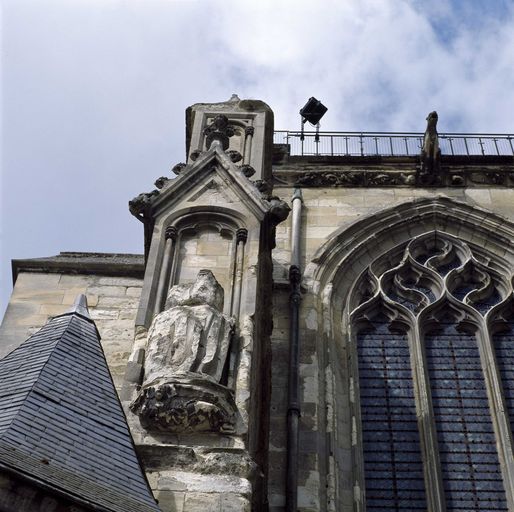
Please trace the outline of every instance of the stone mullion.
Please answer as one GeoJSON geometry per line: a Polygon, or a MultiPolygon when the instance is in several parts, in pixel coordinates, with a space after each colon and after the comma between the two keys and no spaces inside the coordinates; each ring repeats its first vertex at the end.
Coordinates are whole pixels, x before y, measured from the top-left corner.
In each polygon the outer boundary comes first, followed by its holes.
{"type": "Polygon", "coordinates": [[[429,512],[445,512],[446,508],[436,428],[430,392],[430,384],[423,347],[422,334],[418,321],[416,321],[412,332],[411,347],[412,353],[414,390],[417,409],[425,477],[426,497],[429,512]]]}
{"type": "Polygon", "coordinates": [[[478,334],[478,344],[481,357],[484,376],[491,409],[491,416],[496,436],[500,462],[509,511],[514,512],[514,468],[513,445],[511,429],[501,383],[500,372],[496,360],[492,336],[484,321],[482,322],[478,334]]]}
{"type": "Polygon", "coordinates": [[[353,512],[363,512],[365,509],[365,478],[363,449],[362,428],[362,419],[360,401],[360,387],[358,363],[358,344],[357,335],[358,329],[355,328],[355,319],[348,322],[348,339],[351,355],[349,359],[349,394],[350,408],[351,430],[351,442],[353,466],[354,466],[352,483],[354,492],[353,503],[353,512]]]}
{"type": "Polygon", "coordinates": [[[171,282],[170,270],[173,263],[173,256],[177,234],[177,229],[170,225],[165,232],[165,246],[157,290],[154,311],[154,315],[156,315],[162,311],[164,301],[166,297],[168,288],[168,282],[171,282]]]}

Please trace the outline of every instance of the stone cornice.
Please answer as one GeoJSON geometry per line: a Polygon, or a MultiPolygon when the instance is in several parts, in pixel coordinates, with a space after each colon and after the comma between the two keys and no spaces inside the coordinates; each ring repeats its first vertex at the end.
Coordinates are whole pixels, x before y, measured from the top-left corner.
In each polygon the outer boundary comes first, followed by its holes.
{"type": "Polygon", "coordinates": [[[128,254],[106,253],[62,252],[58,255],[50,257],[11,260],[12,267],[13,283],[15,283],[19,272],[52,273],[99,275],[140,278],[142,279],[144,275],[144,255],[128,254]]]}
{"type": "Polygon", "coordinates": [[[430,176],[429,183],[420,173],[421,168],[418,157],[369,157],[294,156],[275,163],[273,171],[275,184],[304,187],[463,187],[484,187],[491,186],[514,187],[514,158],[503,156],[443,156],[440,172],[430,176]]]}

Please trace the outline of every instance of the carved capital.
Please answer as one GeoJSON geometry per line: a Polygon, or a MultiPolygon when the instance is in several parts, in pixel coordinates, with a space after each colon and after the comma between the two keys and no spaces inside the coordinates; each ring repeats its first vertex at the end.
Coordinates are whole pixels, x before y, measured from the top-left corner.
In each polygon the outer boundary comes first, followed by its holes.
{"type": "Polygon", "coordinates": [[[235,132],[233,127],[229,123],[228,117],[222,114],[218,114],[210,125],[205,128],[203,132],[206,138],[206,143],[208,150],[214,141],[218,141],[220,144],[223,150],[227,150],[229,146],[229,138],[233,136],[235,132]]]}
{"type": "Polygon", "coordinates": [[[245,228],[239,228],[236,233],[236,241],[237,243],[241,242],[246,243],[248,235],[248,230],[245,228]]]}
{"type": "Polygon", "coordinates": [[[178,231],[176,227],[174,226],[168,226],[165,231],[165,236],[166,240],[169,239],[170,239],[173,241],[175,241],[177,237],[178,231]]]}
{"type": "Polygon", "coordinates": [[[255,131],[254,127],[252,126],[247,126],[245,129],[245,135],[248,136],[253,136],[255,131]]]}

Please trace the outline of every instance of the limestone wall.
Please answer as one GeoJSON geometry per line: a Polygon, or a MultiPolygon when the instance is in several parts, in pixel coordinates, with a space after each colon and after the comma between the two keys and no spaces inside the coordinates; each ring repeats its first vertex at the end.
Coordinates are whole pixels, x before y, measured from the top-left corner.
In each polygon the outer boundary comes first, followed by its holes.
{"type": "MultiPolygon", "coordinates": [[[[450,188],[440,189],[404,188],[356,188],[315,187],[303,188],[302,233],[301,253],[304,278],[300,319],[300,334],[301,416],[298,509],[303,512],[312,512],[326,509],[347,512],[353,510],[353,492],[351,478],[351,424],[338,424],[337,447],[328,442],[330,425],[326,418],[331,418],[331,397],[334,379],[326,358],[326,343],[319,334],[319,322],[323,321],[316,283],[309,282],[309,267],[316,252],[334,233],[382,210],[421,198],[444,196],[502,215],[514,222],[514,203],[511,190],[503,188],[450,188]],[[348,475],[348,481],[342,482],[336,504],[334,459],[338,460],[340,474],[348,475]]],[[[279,512],[285,508],[287,374],[289,338],[289,287],[287,281],[288,262],[290,257],[291,216],[277,228],[276,248],[273,252],[275,285],[272,345],[273,369],[270,434],[270,469],[268,494],[271,512],[279,512]]],[[[335,379],[340,393],[349,394],[347,362],[342,360],[335,379]]],[[[293,187],[274,187],[274,193],[285,200],[291,200],[293,187]]]]}
{"type": "Polygon", "coordinates": [[[3,357],[44,325],[50,317],[64,313],[69,310],[77,295],[83,293],[87,296],[90,313],[96,324],[102,339],[102,345],[117,389],[121,388],[122,380],[134,337],[134,322],[142,286],[142,279],[127,277],[112,277],[106,276],[57,273],[19,272],[7,310],[0,328],[0,357],[3,357]]]}

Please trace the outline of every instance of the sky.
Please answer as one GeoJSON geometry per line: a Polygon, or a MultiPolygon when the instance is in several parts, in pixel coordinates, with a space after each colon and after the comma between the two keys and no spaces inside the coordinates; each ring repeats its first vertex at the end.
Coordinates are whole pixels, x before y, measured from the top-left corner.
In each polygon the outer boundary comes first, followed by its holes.
{"type": "Polygon", "coordinates": [[[264,99],[274,111],[276,129],[299,129],[299,110],[312,95],[329,107],[320,129],[344,131],[424,131],[427,112],[439,111],[439,132],[514,133],[514,2],[495,0],[422,0],[81,0],[0,0],[1,167],[0,172],[0,318],[12,291],[11,260],[55,255],[62,251],[143,253],[143,227],[128,211],[127,202],[141,192],[152,190],[156,178],[170,175],[172,166],[185,160],[185,109],[193,103],[225,101],[235,92],[242,98],[264,99]]]}

